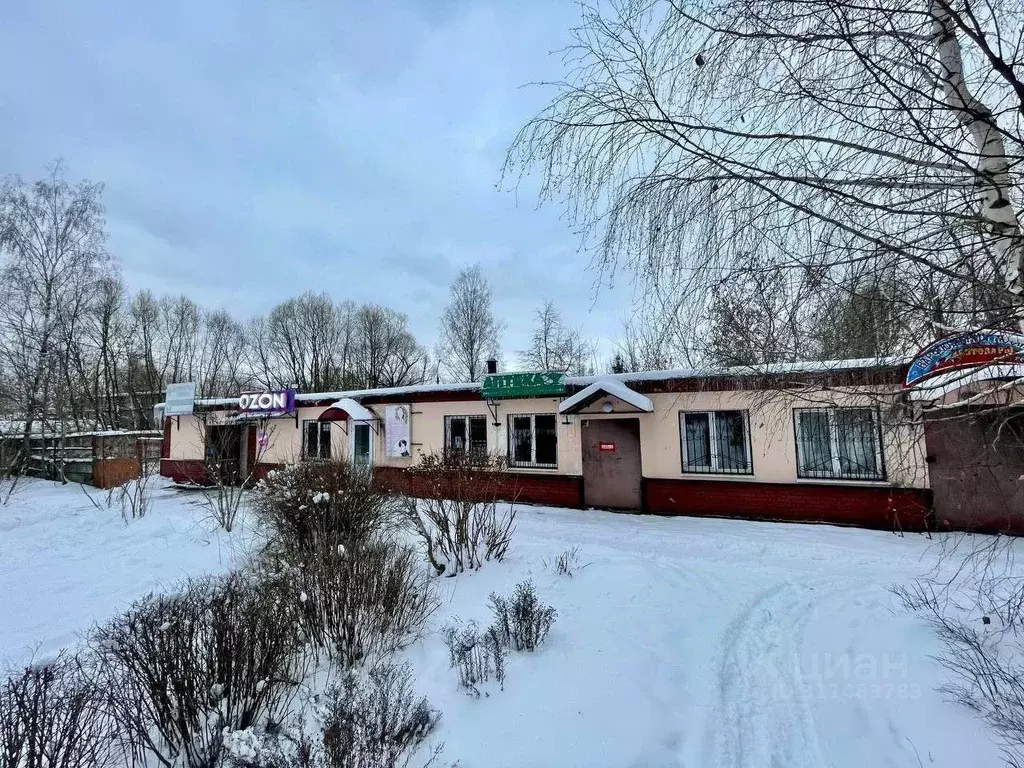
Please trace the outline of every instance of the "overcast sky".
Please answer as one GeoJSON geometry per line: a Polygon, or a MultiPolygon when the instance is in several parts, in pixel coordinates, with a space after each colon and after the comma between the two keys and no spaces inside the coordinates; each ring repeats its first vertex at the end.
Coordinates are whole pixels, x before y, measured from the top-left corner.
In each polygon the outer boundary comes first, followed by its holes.
{"type": "Polygon", "coordinates": [[[450,281],[461,267],[480,261],[495,290],[497,312],[509,323],[504,345],[509,363],[525,342],[533,309],[543,297],[557,300],[568,320],[594,337],[614,337],[628,303],[628,288],[597,291],[576,237],[552,205],[537,209],[534,192],[498,190],[501,164],[512,135],[548,100],[544,89],[524,85],[564,74],[559,54],[579,13],[572,0],[386,0],[364,3],[341,0],[182,0],[178,2],[5,0],[0,18],[0,172],[36,178],[51,159],[64,158],[69,177],[104,181],[111,251],[119,258],[128,287],[187,294],[208,307],[226,307],[240,317],[248,317],[306,289],[325,290],[335,298],[388,304],[406,312],[419,339],[432,347],[450,281]]]}

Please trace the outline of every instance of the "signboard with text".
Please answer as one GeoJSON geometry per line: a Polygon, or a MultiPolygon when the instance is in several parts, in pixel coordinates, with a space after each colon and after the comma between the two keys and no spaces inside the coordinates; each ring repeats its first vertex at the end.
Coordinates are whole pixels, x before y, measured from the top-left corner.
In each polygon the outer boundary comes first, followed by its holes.
{"type": "Polygon", "coordinates": [[[169,384],[166,391],[164,409],[164,416],[170,416],[191,415],[194,411],[195,394],[196,386],[195,382],[169,384]]]}
{"type": "Polygon", "coordinates": [[[563,395],[565,391],[565,374],[561,372],[546,371],[544,372],[531,372],[492,374],[485,377],[482,386],[482,396],[486,399],[494,399],[536,397],[563,395]]]}
{"type": "Polygon", "coordinates": [[[295,399],[296,391],[292,389],[242,393],[238,399],[238,407],[240,411],[247,413],[278,414],[286,414],[295,411],[295,399]]]}
{"type": "Polygon", "coordinates": [[[952,370],[980,367],[991,365],[1020,365],[1024,373],[1024,334],[1009,330],[979,330],[949,336],[938,340],[920,351],[909,367],[904,386],[910,387],[937,374],[952,370]]]}

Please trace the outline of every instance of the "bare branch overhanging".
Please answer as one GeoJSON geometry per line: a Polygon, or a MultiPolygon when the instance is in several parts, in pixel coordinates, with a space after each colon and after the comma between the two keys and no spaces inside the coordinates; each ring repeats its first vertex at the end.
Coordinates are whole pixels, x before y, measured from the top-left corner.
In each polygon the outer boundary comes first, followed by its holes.
{"type": "MultiPolygon", "coordinates": [[[[572,221],[583,229],[599,270],[630,269],[651,289],[667,286],[690,297],[675,319],[688,327],[690,347],[712,330],[709,318],[725,284],[751,287],[758,272],[791,271],[780,283],[805,285],[788,291],[807,303],[831,304],[871,291],[900,329],[883,352],[909,349],[941,327],[1019,323],[1020,265],[1024,250],[1019,221],[1024,86],[1020,83],[1022,8],[998,1],[979,8],[945,0],[830,2],[823,0],[700,0],[685,2],[627,0],[586,9],[566,58],[569,72],[548,107],[522,129],[509,152],[505,172],[511,176],[540,170],[542,199],[561,199],[572,221]]],[[[792,338],[778,354],[790,359],[822,353],[819,338],[800,349],[792,338]]],[[[820,309],[804,308],[803,324],[820,322],[820,309]]]]}

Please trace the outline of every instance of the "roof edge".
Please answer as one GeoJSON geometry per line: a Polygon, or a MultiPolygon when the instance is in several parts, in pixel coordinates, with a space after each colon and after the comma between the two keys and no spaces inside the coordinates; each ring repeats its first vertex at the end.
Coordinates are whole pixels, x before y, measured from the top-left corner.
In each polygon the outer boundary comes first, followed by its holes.
{"type": "MultiPolygon", "coordinates": [[[[910,357],[884,357],[829,361],[811,361],[747,366],[695,369],[672,369],[614,374],[602,374],[582,376],[566,376],[565,383],[567,388],[582,388],[603,380],[615,380],[623,383],[662,382],[681,380],[703,380],[730,379],[785,375],[806,375],[810,377],[823,374],[895,369],[909,365],[910,357]]],[[[387,398],[409,395],[423,395],[480,391],[482,384],[479,382],[444,384],[428,384],[340,391],[296,393],[296,402],[309,403],[346,398],[387,398]]],[[[197,398],[196,406],[211,408],[233,406],[238,402],[236,397],[197,398]]]]}

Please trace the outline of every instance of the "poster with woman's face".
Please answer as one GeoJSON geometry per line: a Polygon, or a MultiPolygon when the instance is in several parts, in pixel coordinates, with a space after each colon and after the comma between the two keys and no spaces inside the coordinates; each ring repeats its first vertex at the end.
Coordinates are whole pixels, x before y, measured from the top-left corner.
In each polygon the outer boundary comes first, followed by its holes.
{"type": "Polygon", "coordinates": [[[411,405],[386,405],[385,410],[385,452],[387,457],[394,458],[402,458],[411,457],[411,405]]]}

